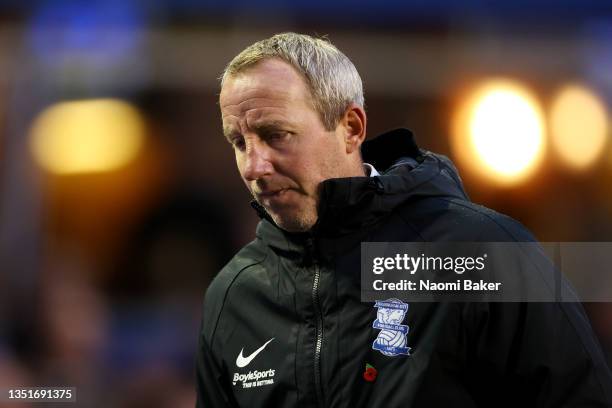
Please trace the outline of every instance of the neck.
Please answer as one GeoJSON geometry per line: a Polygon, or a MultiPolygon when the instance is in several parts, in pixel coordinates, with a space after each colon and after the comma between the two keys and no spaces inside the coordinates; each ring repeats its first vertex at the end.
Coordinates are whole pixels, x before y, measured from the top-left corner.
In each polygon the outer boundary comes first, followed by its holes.
{"type": "Polygon", "coordinates": [[[363,162],[360,158],[357,160],[351,161],[350,165],[347,169],[347,173],[345,177],[363,177],[367,176],[367,175],[364,168],[363,162]]]}

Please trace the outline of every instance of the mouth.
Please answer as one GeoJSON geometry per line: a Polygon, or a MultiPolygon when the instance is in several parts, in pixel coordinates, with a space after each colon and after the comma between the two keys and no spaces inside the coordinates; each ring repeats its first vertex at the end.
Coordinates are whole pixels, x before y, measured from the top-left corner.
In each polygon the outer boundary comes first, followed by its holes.
{"type": "Polygon", "coordinates": [[[291,188],[280,188],[282,189],[266,190],[257,193],[256,198],[258,202],[268,209],[284,207],[288,205],[293,205],[296,198],[294,194],[295,190],[291,188]]]}
{"type": "Polygon", "coordinates": [[[284,192],[288,190],[289,189],[276,189],[278,190],[273,190],[263,191],[256,194],[258,198],[270,198],[277,197],[281,196],[284,192]]]}

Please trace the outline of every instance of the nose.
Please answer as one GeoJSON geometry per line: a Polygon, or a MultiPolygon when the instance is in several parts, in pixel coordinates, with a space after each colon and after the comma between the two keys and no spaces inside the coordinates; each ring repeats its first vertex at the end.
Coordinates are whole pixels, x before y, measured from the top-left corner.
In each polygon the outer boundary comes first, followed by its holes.
{"type": "Polygon", "coordinates": [[[248,181],[255,181],[266,175],[273,173],[273,166],[270,160],[271,159],[269,150],[264,143],[260,143],[257,139],[246,140],[246,149],[243,160],[243,177],[248,181]]]}

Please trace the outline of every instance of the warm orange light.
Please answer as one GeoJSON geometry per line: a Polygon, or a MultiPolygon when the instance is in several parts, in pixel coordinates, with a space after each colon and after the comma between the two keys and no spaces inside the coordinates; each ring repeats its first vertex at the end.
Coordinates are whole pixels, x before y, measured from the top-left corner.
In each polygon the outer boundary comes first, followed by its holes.
{"type": "Polygon", "coordinates": [[[541,109],[535,98],[520,84],[507,80],[492,80],[475,89],[467,98],[459,109],[454,120],[452,132],[452,148],[457,158],[463,166],[473,173],[495,183],[506,185],[513,185],[524,181],[534,172],[542,161],[545,143],[544,134],[544,123],[541,109]]]}
{"type": "Polygon", "coordinates": [[[603,153],[607,141],[608,123],[606,107],[598,97],[585,87],[577,85],[567,85],[557,95],[552,106],[550,116],[550,127],[553,147],[561,159],[569,166],[576,169],[583,169],[593,164],[603,153]]]}
{"type": "Polygon", "coordinates": [[[144,133],[144,122],[138,110],[126,102],[112,99],[98,99],[58,103],[44,110],[35,120],[32,126],[30,144],[32,152],[39,165],[48,171],[58,174],[69,174],[111,171],[128,163],[137,155],[143,143],[144,133]]]}

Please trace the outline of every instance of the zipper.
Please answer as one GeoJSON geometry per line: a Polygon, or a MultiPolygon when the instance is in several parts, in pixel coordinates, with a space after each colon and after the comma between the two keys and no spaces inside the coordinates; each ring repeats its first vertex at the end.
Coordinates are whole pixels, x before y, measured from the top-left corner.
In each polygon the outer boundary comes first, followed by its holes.
{"type": "Polygon", "coordinates": [[[317,400],[317,406],[322,407],[324,406],[324,402],[321,375],[321,369],[320,364],[323,341],[323,321],[319,295],[319,291],[321,275],[314,248],[314,241],[311,237],[308,241],[308,248],[314,271],[312,291],[312,300],[315,311],[316,333],[315,331],[316,337],[314,355],[314,375],[317,400]]]}

